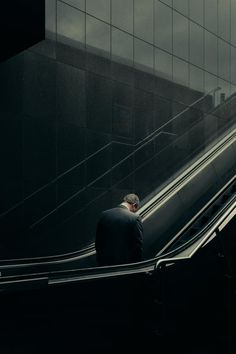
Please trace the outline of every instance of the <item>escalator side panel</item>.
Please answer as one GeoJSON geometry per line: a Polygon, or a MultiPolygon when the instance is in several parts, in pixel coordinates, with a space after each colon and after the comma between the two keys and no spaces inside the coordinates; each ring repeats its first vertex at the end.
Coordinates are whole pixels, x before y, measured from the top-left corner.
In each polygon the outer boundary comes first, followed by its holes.
{"type": "Polygon", "coordinates": [[[167,203],[165,203],[156,211],[144,221],[144,258],[147,259],[155,256],[155,255],[173,236],[180,228],[184,226],[187,220],[184,211],[184,205],[178,193],[170,199],[167,203]]]}
{"type": "Polygon", "coordinates": [[[236,172],[236,142],[235,142],[225,150],[223,154],[218,155],[213,161],[212,163],[219,178],[223,184],[227,183],[227,182],[236,172]]]}
{"type": "Polygon", "coordinates": [[[187,184],[179,191],[179,195],[183,202],[184,208],[182,212],[187,215],[187,219],[190,220],[217,192],[220,188],[216,174],[212,165],[209,164],[187,184]]]}

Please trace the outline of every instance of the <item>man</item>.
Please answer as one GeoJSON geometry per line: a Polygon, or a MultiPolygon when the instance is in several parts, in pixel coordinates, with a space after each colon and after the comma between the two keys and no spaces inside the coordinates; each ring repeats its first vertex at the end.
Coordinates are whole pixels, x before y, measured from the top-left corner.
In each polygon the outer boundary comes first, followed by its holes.
{"type": "Polygon", "coordinates": [[[143,227],[141,217],[135,214],[139,207],[139,199],[137,195],[133,194],[127,194],[124,198],[122,203],[116,207],[103,212],[97,225],[95,246],[97,254],[97,264],[101,266],[132,263],[133,262],[137,262],[142,260],[143,236],[143,227]]]}

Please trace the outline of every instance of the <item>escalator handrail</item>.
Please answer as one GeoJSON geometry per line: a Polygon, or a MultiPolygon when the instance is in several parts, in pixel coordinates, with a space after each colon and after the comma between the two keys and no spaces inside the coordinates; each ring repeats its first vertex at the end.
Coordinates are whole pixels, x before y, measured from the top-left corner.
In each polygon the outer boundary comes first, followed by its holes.
{"type": "MultiPolygon", "coordinates": [[[[67,253],[63,255],[59,255],[53,256],[21,259],[7,260],[0,261],[0,270],[2,269],[20,267],[30,267],[34,265],[42,264],[49,264],[69,262],[83,258],[95,254],[95,246],[94,242],[81,250],[71,253],[67,253]]],[[[199,169],[199,160],[191,166],[190,170],[185,171],[182,175],[178,177],[150,201],[145,204],[145,209],[142,207],[138,212],[143,218],[148,217],[153,210],[159,207],[163,204],[165,200],[170,198],[170,193],[177,193],[176,189],[188,180],[189,180],[191,174],[196,173],[198,167],[199,169]]],[[[225,138],[213,148],[213,151],[207,152],[200,160],[201,165],[207,161],[218,152],[221,151],[222,147],[231,142],[231,140],[235,138],[236,133],[235,131],[231,131],[226,138],[225,138]]]]}
{"type": "Polygon", "coordinates": [[[191,259],[194,254],[211,239],[212,235],[216,234],[222,224],[228,217],[233,210],[236,215],[236,193],[229,203],[225,204],[214,217],[214,220],[210,220],[207,227],[201,232],[203,233],[201,241],[197,243],[196,242],[199,237],[194,238],[196,245],[195,249],[189,255],[185,256],[181,255],[183,250],[189,247],[189,243],[178,249],[177,255],[175,250],[167,254],[153,258],[149,260],[137,263],[105,267],[101,267],[58,271],[46,273],[25,274],[20,276],[13,276],[0,278],[0,289],[3,291],[11,288],[11,283],[13,288],[21,283],[25,286],[29,286],[29,282],[33,282],[33,286],[37,285],[37,279],[39,279],[39,285],[42,282],[48,286],[55,286],[77,282],[92,280],[98,280],[104,278],[108,278],[120,276],[125,276],[133,274],[146,273],[152,274],[153,271],[157,271],[162,267],[166,265],[174,264],[177,262],[191,259]]]}

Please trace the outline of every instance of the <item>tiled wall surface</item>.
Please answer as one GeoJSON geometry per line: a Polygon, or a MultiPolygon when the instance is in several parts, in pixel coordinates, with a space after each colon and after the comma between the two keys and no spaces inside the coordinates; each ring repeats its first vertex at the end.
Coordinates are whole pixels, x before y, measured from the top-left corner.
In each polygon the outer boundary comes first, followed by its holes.
{"type": "Polygon", "coordinates": [[[119,203],[125,193],[136,192],[143,202],[154,191],[173,178],[183,166],[189,163],[192,156],[206,148],[208,141],[217,138],[234,118],[236,79],[236,0],[230,0],[85,0],[46,0],[46,40],[0,64],[0,143],[1,147],[0,258],[19,258],[52,255],[76,251],[94,240],[96,223],[101,211],[119,203]]]}

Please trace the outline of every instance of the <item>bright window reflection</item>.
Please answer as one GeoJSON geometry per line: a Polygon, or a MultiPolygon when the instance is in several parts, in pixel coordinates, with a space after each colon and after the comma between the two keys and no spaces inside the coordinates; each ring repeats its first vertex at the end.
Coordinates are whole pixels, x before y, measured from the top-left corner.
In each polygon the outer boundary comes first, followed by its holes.
{"type": "Polygon", "coordinates": [[[174,11],[173,14],[173,50],[174,54],[186,60],[188,60],[188,47],[189,49],[188,42],[189,35],[188,26],[188,22],[187,18],[174,11]]]}
{"type": "Polygon", "coordinates": [[[86,17],[86,47],[90,50],[95,51],[99,50],[100,55],[101,54],[108,55],[109,57],[110,51],[110,26],[107,24],[92,17],[88,15],[86,17]]]}
{"type": "Polygon", "coordinates": [[[172,55],[169,54],[159,49],[155,49],[155,72],[156,76],[165,78],[168,80],[172,80],[172,55]]]}
{"type": "Polygon", "coordinates": [[[189,0],[189,17],[200,24],[203,25],[204,4],[204,0],[189,0]]]}
{"type": "Polygon", "coordinates": [[[200,69],[192,65],[190,65],[190,88],[191,88],[200,92],[203,94],[204,92],[204,78],[203,71],[200,69]]]}
{"type": "Polygon", "coordinates": [[[76,47],[80,47],[84,45],[85,39],[85,15],[84,13],[65,4],[58,1],[57,10],[57,37],[60,42],[76,47]]]}
{"type": "Polygon", "coordinates": [[[227,43],[220,39],[218,41],[219,60],[219,76],[224,79],[229,80],[230,80],[230,47],[227,43]]]}
{"type": "Polygon", "coordinates": [[[217,75],[217,37],[207,31],[205,31],[205,69],[208,71],[213,73],[217,75]]]}
{"type": "Polygon", "coordinates": [[[156,1],[155,6],[155,45],[170,52],[172,52],[172,9],[162,3],[158,1],[156,1]]]}
{"type": "Polygon", "coordinates": [[[230,0],[218,0],[218,10],[219,14],[218,23],[218,35],[228,41],[230,40],[230,0]]]}
{"type": "Polygon", "coordinates": [[[173,0],[173,8],[174,8],[185,15],[188,16],[188,0],[173,0]]]}
{"type": "Polygon", "coordinates": [[[87,12],[92,15],[107,22],[110,22],[110,0],[86,0],[86,12],[87,12]]]}
{"type": "Polygon", "coordinates": [[[45,19],[46,37],[48,38],[55,39],[56,27],[56,1],[54,0],[46,0],[45,5],[45,19]]]}
{"type": "Polygon", "coordinates": [[[154,67],[153,58],[153,46],[150,45],[138,39],[135,39],[134,46],[134,56],[135,66],[144,70],[150,71],[152,72],[154,67]]]}
{"type": "Polygon", "coordinates": [[[190,62],[201,67],[203,66],[203,51],[204,47],[203,38],[203,28],[199,26],[194,23],[190,22],[190,62]]]}
{"type": "Polygon", "coordinates": [[[85,0],[65,0],[63,1],[75,7],[84,11],[85,9],[85,0]]]}
{"type": "Polygon", "coordinates": [[[112,0],[112,23],[113,25],[125,30],[129,32],[129,33],[133,33],[133,0],[112,0]]]}
{"type": "Polygon", "coordinates": [[[216,34],[217,34],[217,12],[218,14],[217,7],[217,0],[205,0],[205,27],[210,31],[216,34]]]}
{"type": "Polygon", "coordinates": [[[134,0],[134,32],[136,36],[151,43],[153,43],[153,0],[134,0]]]}
{"type": "Polygon", "coordinates": [[[177,58],[173,57],[173,80],[178,83],[184,86],[188,87],[189,83],[189,77],[188,73],[189,73],[188,63],[185,62],[177,58]]]}
{"type": "Polygon", "coordinates": [[[121,61],[129,64],[133,64],[133,37],[124,32],[119,30],[113,27],[112,32],[112,58],[115,60],[121,61]]]}

